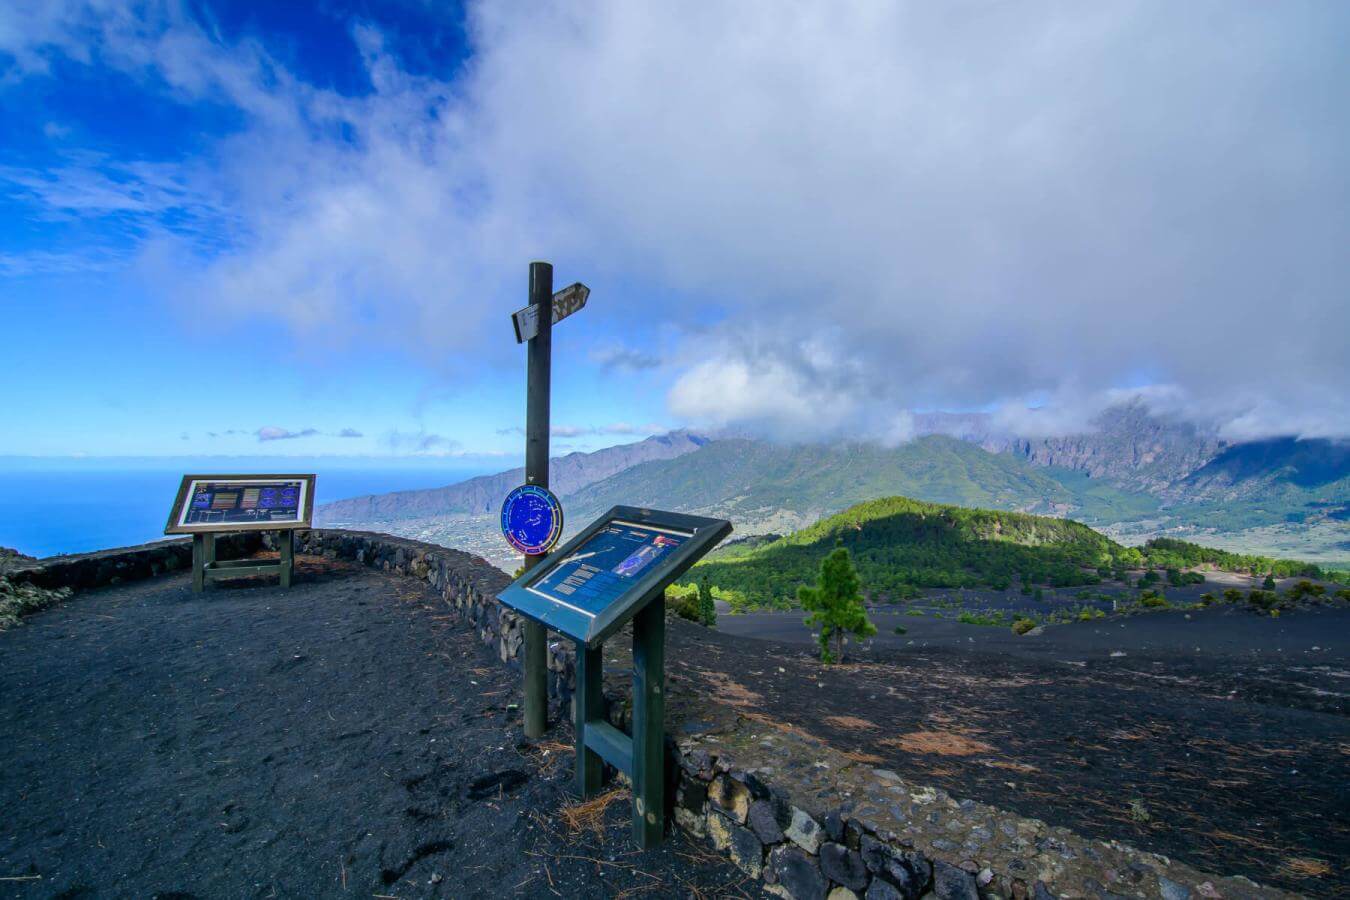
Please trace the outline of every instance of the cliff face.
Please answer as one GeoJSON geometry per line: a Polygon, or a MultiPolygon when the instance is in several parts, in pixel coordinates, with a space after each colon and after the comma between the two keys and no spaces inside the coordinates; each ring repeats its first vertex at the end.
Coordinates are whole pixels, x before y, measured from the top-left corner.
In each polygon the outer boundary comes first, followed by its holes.
{"type": "MultiPolygon", "coordinates": [[[[524,482],[524,468],[517,468],[505,472],[474,478],[462,483],[440,488],[397,492],[353,498],[322,505],[315,511],[316,524],[336,524],[358,522],[382,522],[450,515],[473,515],[496,514],[506,493],[524,482]]],[[[612,447],[589,453],[576,452],[550,461],[550,488],[556,494],[564,496],[642,462],[669,459],[691,452],[708,441],[705,437],[684,430],[652,437],[636,443],[612,447]]]]}
{"type": "Polygon", "coordinates": [[[999,433],[985,414],[932,414],[915,419],[921,431],[943,433],[979,444],[990,452],[1016,454],[1034,465],[1059,467],[1084,472],[1094,478],[1110,478],[1126,489],[1161,493],[1216,458],[1228,445],[1211,432],[1193,424],[1152,415],[1142,404],[1132,403],[1110,408],[1095,419],[1091,431],[1058,437],[1028,438],[999,433]]]}
{"type": "Polygon", "coordinates": [[[1178,482],[1216,457],[1228,444],[1193,424],[1154,417],[1140,405],[1131,404],[1108,410],[1096,419],[1097,430],[1083,434],[1041,439],[1009,439],[1000,450],[1015,453],[1038,465],[1062,467],[1084,472],[1095,478],[1112,478],[1126,488],[1159,493],[1178,482]]]}

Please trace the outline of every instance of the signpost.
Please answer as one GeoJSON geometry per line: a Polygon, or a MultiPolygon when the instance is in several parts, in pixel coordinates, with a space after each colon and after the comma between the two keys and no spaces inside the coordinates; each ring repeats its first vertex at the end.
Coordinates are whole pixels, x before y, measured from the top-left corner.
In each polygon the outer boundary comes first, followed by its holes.
{"type": "MultiPolygon", "coordinates": [[[[556,323],[585,307],[589,294],[589,288],[579,282],[552,295],[552,310],[550,318],[551,325],[556,323]]],[[[513,314],[513,324],[515,328],[517,342],[522,343],[535,337],[538,333],[540,306],[531,301],[531,304],[513,314]]]]}
{"type": "MultiPolygon", "coordinates": [[[[537,261],[530,263],[528,305],[512,316],[517,342],[527,342],[526,487],[542,488],[547,494],[549,457],[551,369],[551,340],[553,324],[583,308],[589,295],[589,289],[579,282],[557,293],[553,293],[553,272],[551,264],[537,261]]],[[[546,632],[539,623],[527,619],[524,634],[524,730],[527,737],[541,738],[547,726],[547,697],[546,632]]],[[[544,559],[547,547],[526,554],[524,566],[527,572],[544,559]]],[[[555,499],[559,534],[561,530],[561,508],[555,499]]]]}
{"type": "Polygon", "coordinates": [[[633,835],[640,848],[658,844],[664,833],[664,589],[733,530],[728,521],[619,505],[595,521],[544,562],[529,569],[497,598],[542,629],[545,625],[575,640],[577,656],[575,704],[576,790],[583,797],[592,796],[600,787],[602,759],[628,775],[633,785],[633,835]],[[628,737],[604,720],[602,688],[602,643],[631,620],[633,624],[634,694],[633,735],[628,737]]]}
{"type": "Polygon", "coordinates": [[[282,587],[291,587],[294,567],[294,529],[311,527],[315,474],[290,475],[185,475],[182,480],[164,534],[191,534],[193,538],[193,591],[201,593],[209,579],[278,572],[282,587]],[[221,532],[278,531],[279,560],[275,563],[262,563],[249,559],[220,561],[216,559],[215,536],[221,532]]]}

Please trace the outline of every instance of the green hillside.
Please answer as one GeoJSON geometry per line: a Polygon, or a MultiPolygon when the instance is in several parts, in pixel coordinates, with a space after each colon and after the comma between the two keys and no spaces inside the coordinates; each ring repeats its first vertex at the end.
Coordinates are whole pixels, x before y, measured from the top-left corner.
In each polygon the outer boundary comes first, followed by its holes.
{"type": "MultiPolygon", "coordinates": [[[[718,440],[677,458],[643,463],[591,485],[568,499],[580,522],[620,503],[718,515],[739,524],[786,531],[873,498],[902,495],[953,505],[1046,512],[1063,511],[1080,505],[1075,493],[1045,471],[1011,454],[992,454],[971,443],[935,434],[891,448],[873,444],[790,445],[747,440],[718,440]]],[[[1093,483],[1092,488],[1101,495],[1094,503],[1109,504],[1110,488],[1093,483]]]]}
{"type": "Polygon", "coordinates": [[[1155,541],[1143,548],[1127,548],[1078,522],[1019,513],[927,503],[897,496],[861,503],[793,534],[765,543],[748,542],[729,546],[694,569],[695,579],[706,575],[719,591],[747,607],[793,607],[797,586],[812,583],[821,559],[840,541],[850,550],[868,593],[901,598],[923,588],[964,587],[1009,588],[1014,582],[1061,587],[1096,583],[1120,569],[1145,565],[1176,567],[1207,565],[1238,570],[1276,571],[1280,574],[1319,574],[1314,566],[1225,553],[1178,541],[1155,541]]]}

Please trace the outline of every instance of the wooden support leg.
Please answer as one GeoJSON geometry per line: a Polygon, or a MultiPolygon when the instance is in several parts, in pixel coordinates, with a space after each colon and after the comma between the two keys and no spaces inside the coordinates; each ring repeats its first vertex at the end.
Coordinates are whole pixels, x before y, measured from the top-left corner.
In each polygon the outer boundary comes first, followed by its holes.
{"type": "Polygon", "coordinates": [[[217,535],[213,533],[206,533],[202,535],[204,542],[204,557],[205,563],[208,568],[212,565],[217,562],[217,547],[216,543],[217,535]]]}
{"type": "Polygon", "coordinates": [[[665,607],[663,594],[641,610],[634,619],[633,739],[633,837],[639,847],[645,849],[660,843],[664,835],[664,799],[665,789],[664,766],[664,657],[665,607]]]}
{"type": "Polygon", "coordinates": [[[576,646],[576,688],[574,696],[575,763],[575,791],[583,799],[593,796],[601,787],[602,763],[600,756],[585,746],[586,722],[603,718],[602,668],[603,664],[602,648],[589,649],[579,641],[576,646]]]}
{"type": "Polygon", "coordinates": [[[192,589],[194,593],[203,593],[205,586],[206,540],[207,535],[195,532],[192,536],[192,589]]]}
{"type": "Polygon", "coordinates": [[[524,703],[524,732],[527,738],[536,739],[542,737],[547,729],[547,633],[545,627],[537,622],[527,619],[524,623],[523,635],[524,703]]]}
{"type": "Polygon", "coordinates": [[[281,587],[289,589],[292,584],[294,565],[294,531],[287,529],[278,532],[278,539],[280,570],[280,581],[281,587]]]}

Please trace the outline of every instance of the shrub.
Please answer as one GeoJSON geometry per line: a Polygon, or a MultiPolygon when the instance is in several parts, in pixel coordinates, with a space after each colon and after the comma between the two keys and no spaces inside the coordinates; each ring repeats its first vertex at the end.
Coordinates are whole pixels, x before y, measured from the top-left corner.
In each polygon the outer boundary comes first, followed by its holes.
{"type": "Polygon", "coordinates": [[[1320,598],[1324,596],[1326,592],[1325,586],[1319,584],[1315,584],[1307,580],[1300,580],[1288,591],[1288,595],[1291,600],[1297,602],[1306,598],[1320,598]]]}
{"type": "Polygon", "coordinates": [[[1350,601],[1350,589],[1338,589],[1335,595],[1339,599],[1347,601],[1350,601]]]}
{"type": "Polygon", "coordinates": [[[1213,593],[1207,592],[1200,595],[1200,605],[1206,607],[1213,605],[1217,599],[1213,593]]]}
{"type": "Polygon", "coordinates": [[[907,629],[904,625],[895,625],[893,630],[896,635],[903,635],[907,633],[907,629]]]}
{"type": "Polygon", "coordinates": [[[1140,597],[1140,605],[1146,608],[1170,608],[1170,604],[1164,595],[1150,590],[1143,592],[1140,597]]]}
{"type": "Polygon", "coordinates": [[[924,611],[917,609],[910,609],[906,611],[905,615],[910,616],[921,617],[925,615],[924,611]]]}
{"type": "Polygon", "coordinates": [[[1223,598],[1226,603],[1238,603],[1243,600],[1243,596],[1240,590],[1231,588],[1225,590],[1223,593],[1223,598]]]}
{"type": "Polygon", "coordinates": [[[1016,620],[1011,627],[1014,634],[1023,635],[1034,629],[1036,625],[1035,621],[1029,618],[1024,617],[1016,620]]]}
{"type": "Polygon", "coordinates": [[[1273,574],[1267,574],[1263,582],[1262,587],[1264,590],[1273,591],[1277,589],[1277,584],[1273,574]]]}
{"type": "Polygon", "coordinates": [[[1258,610],[1263,611],[1269,611],[1274,609],[1279,603],[1279,597],[1275,592],[1262,590],[1253,590],[1249,592],[1247,599],[1250,606],[1258,610]]]}

